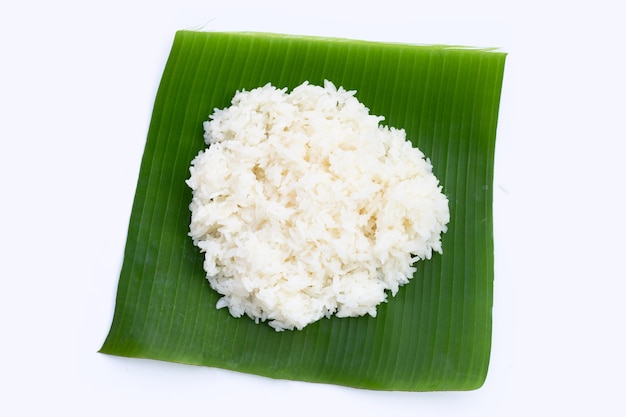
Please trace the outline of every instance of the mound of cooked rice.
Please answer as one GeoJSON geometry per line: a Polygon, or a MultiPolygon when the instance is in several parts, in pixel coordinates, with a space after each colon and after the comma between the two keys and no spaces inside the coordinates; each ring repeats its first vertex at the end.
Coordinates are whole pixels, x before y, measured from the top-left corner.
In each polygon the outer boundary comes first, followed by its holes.
{"type": "Polygon", "coordinates": [[[422,152],[406,140],[404,130],[381,126],[382,117],[373,115],[354,96],[355,92],[337,88],[327,80],[322,87],[304,83],[288,93],[269,84],[251,91],[237,91],[230,107],[216,111],[204,125],[207,147],[193,159],[187,183],[192,190],[190,237],[205,255],[204,268],[212,288],[223,295],[216,307],[227,307],[234,317],[247,315],[257,321],[267,321],[275,330],[300,329],[322,317],[376,315],[376,306],[387,299],[387,289],[393,295],[413,276],[415,260],[430,259],[433,250],[441,253],[440,235],[445,232],[449,217],[448,201],[422,152]]]}

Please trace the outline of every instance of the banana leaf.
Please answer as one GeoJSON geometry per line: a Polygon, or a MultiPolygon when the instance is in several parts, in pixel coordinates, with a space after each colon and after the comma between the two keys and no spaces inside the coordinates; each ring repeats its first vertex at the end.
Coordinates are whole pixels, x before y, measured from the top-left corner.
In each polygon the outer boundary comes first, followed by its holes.
{"type": "Polygon", "coordinates": [[[500,51],[436,45],[425,46],[259,33],[214,33],[177,31],[156,97],[134,199],[111,327],[100,353],[222,368],[269,377],[341,385],[366,389],[407,391],[470,390],[482,387],[487,374],[491,348],[493,285],[492,185],[496,129],[506,53],[500,51]],[[443,254],[418,263],[413,279],[378,309],[377,317],[323,319],[299,331],[276,332],[265,323],[256,324],[249,317],[233,318],[226,309],[215,309],[220,296],[210,288],[203,269],[203,256],[188,237],[191,193],[185,183],[192,158],[204,147],[202,123],[214,109],[227,107],[236,90],[249,90],[269,83],[290,90],[305,81],[321,86],[326,79],[349,90],[375,114],[385,116],[384,124],[407,130],[407,137],[428,156],[450,202],[451,221],[443,240],[443,254]]]}

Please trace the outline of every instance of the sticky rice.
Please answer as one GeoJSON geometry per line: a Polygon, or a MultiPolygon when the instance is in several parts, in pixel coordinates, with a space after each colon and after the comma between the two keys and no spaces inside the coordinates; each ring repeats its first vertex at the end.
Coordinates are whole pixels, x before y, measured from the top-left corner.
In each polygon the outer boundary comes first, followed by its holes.
{"type": "Polygon", "coordinates": [[[226,307],[234,317],[246,315],[258,322],[266,322],[278,331],[298,329],[333,314],[339,317],[376,315],[377,307],[413,277],[415,261],[431,258],[433,251],[442,252],[441,238],[449,221],[448,201],[428,159],[408,141],[404,130],[382,125],[383,117],[374,115],[350,92],[327,81],[323,87],[305,83],[288,92],[268,84],[250,91],[237,91],[229,108],[217,109],[204,124],[206,147],[192,161],[187,183],[192,190],[190,235],[194,243],[204,254],[204,267],[210,286],[222,296],[216,307],[226,307]]]}

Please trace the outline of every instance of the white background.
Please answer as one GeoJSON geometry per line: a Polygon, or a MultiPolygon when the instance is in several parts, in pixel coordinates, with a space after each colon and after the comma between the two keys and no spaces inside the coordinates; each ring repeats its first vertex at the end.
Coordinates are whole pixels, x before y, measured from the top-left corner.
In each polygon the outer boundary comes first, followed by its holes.
{"type": "Polygon", "coordinates": [[[358,7],[335,0],[291,1],[116,1],[36,1],[3,2],[0,9],[0,245],[0,416],[201,415],[324,415],[529,416],[568,415],[625,416],[625,284],[626,230],[624,194],[626,174],[624,24],[619,2],[482,1],[361,1],[358,7]],[[266,379],[222,370],[97,354],[110,325],[132,201],[156,90],[176,29],[234,30],[263,31],[417,43],[437,43],[495,47],[508,51],[498,133],[494,195],[496,260],[493,350],[488,380],[479,391],[460,393],[383,393],[326,385],[266,379]]]}

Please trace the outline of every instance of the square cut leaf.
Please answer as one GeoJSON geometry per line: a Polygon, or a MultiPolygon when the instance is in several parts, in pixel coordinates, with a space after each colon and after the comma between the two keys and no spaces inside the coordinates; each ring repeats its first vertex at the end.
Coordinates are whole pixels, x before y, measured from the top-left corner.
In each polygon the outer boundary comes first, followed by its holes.
{"type": "Polygon", "coordinates": [[[130,220],[113,321],[101,353],[223,368],[277,378],[336,384],[368,389],[414,391],[477,389],[487,376],[491,345],[493,282],[492,194],[494,152],[498,111],[506,54],[497,51],[445,46],[423,46],[259,33],[210,33],[181,31],[176,34],[155,101],[130,220]],[[191,160],[204,146],[202,124],[215,109],[227,107],[236,90],[248,90],[268,84],[291,90],[305,81],[321,86],[325,79],[356,93],[356,97],[374,114],[385,116],[384,124],[406,129],[407,137],[428,156],[450,202],[449,231],[443,235],[443,255],[435,254],[431,260],[418,262],[413,280],[378,308],[377,317],[323,319],[299,331],[276,332],[265,323],[257,324],[247,317],[233,318],[226,309],[215,309],[220,296],[210,288],[203,269],[203,256],[188,237],[191,193],[186,184],[191,160]]]}

